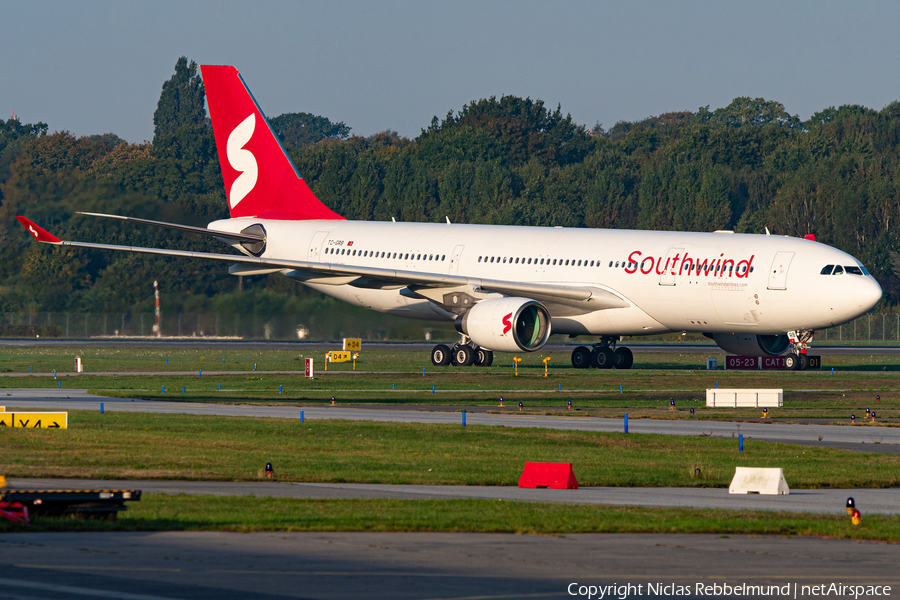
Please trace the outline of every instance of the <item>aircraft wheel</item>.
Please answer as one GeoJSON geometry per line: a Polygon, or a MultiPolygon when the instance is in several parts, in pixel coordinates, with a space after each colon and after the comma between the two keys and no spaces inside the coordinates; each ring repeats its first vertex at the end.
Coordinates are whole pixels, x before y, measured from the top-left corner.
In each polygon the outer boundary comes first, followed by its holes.
{"type": "Polygon", "coordinates": [[[801,362],[800,355],[792,352],[785,355],[784,361],[786,369],[791,370],[799,370],[801,366],[801,362]]]}
{"type": "Polygon", "coordinates": [[[460,366],[471,366],[475,359],[475,351],[471,346],[465,345],[460,345],[455,348],[453,357],[456,364],[460,366]]]}
{"type": "Polygon", "coordinates": [[[809,360],[808,355],[804,354],[800,354],[799,357],[800,358],[800,362],[799,369],[802,370],[807,370],[809,366],[809,360]]]}
{"type": "Polygon", "coordinates": [[[592,354],[592,363],[594,367],[601,369],[611,369],[615,360],[615,354],[611,349],[603,347],[595,348],[592,354]]]}
{"type": "Polygon", "coordinates": [[[474,362],[475,366],[484,367],[491,367],[493,360],[493,352],[489,350],[482,348],[478,348],[475,352],[475,357],[474,362]]]}
{"type": "Polygon", "coordinates": [[[614,353],[614,365],[616,369],[630,369],[633,364],[633,354],[631,350],[626,347],[618,347],[614,353]]]}
{"type": "Polygon", "coordinates": [[[587,347],[581,346],[576,348],[572,351],[571,360],[572,366],[577,369],[583,369],[590,368],[592,363],[590,350],[587,347]]]}
{"type": "Polygon", "coordinates": [[[431,356],[432,364],[435,366],[447,366],[451,363],[452,355],[451,350],[447,345],[439,344],[432,349],[431,356]]]}

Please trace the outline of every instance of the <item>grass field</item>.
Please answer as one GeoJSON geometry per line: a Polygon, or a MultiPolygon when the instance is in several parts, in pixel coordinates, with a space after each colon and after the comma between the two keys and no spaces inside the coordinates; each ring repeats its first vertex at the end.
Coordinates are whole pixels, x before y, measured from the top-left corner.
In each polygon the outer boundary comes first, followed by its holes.
{"type": "MultiPolygon", "coordinates": [[[[540,412],[559,412],[571,400],[575,410],[594,416],[620,416],[625,412],[637,417],[671,418],[760,419],[760,411],[711,409],[705,408],[705,389],[714,387],[763,388],[775,387],[785,389],[785,407],[768,412],[771,418],[790,419],[822,418],[847,423],[851,414],[861,418],[868,406],[879,413],[878,425],[900,425],[900,372],[738,372],[710,371],[681,368],[643,368],[624,371],[553,369],[545,379],[542,368],[521,368],[518,378],[509,367],[454,369],[409,370],[405,350],[385,350],[385,361],[398,363],[394,372],[365,370],[320,372],[310,381],[297,372],[301,362],[279,362],[280,351],[266,351],[258,364],[261,369],[291,368],[291,372],[276,373],[252,370],[246,374],[221,373],[221,358],[208,369],[204,353],[191,362],[185,358],[169,360],[188,375],[165,371],[154,375],[124,368],[149,368],[146,358],[133,358],[140,350],[127,349],[126,356],[109,362],[109,371],[123,366],[126,374],[105,375],[94,374],[47,376],[0,376],[0,387],[55,388],[78,388],[109,396],[192,401],[286,403],[303,405],[329,403],[333,395],[340,404],[433,404],[497,406],[501,396],[515,404],[523,402],[527,410],[539,408],[540,412]],[[677,411],[668,411],[670,399],[676,400],[677,411]]],[[[672,361],[692,364],[696,355],[644,354],[665,364],[672,361]]],[[[4,393],[0,388],[0,404],[4,393]]]]}
{"type": "MultiPolygon", "coordinates": [[[[85,372],[195,371],[199,369],[223,371],[252,371],[255,363],[260,371],[302,371],[304,357],[315,358],[317,371],[322,372],[325,365],[325,350],[300,349],[296,350],[227,348],[194,349],[154,348],[151,342],[147,348],[37,346],[33,347],[0,346],[0,373],[28,373],[31,367],[36,372],[46,373],[55,370],[60,373],[74,373],[74,358],[79,355],[83,359],[85,372]]],[[[560,374],[564,372],[581,377],[622,374],[617,371],[574,370],[570,363],[570,351],[558,352],[545,351],[519,354],[496,353],[493,367],[486,369],[435,368],[431,365],[427,351],[398,348],[365,350],[365,343],[356,367],[360,371],[406,371],[419,374],[423,368],[453,375],[462,372],[512,372],[512,356],[520,356],[523,360],[519,368],[522,373],[544,373],[543,359],[552,356],[551,373],[560,374]]],[[[724,361],[724,352],[713,344],[705,352],[679,352],[677,344],[673,344],[673,351],[664,353],[635,353],[635,364],[631,373],[644,369],[697,370],[705,369],[706,358],[718,358],[720,367],[724,361]]],[[[823,370],[879,372],[900,374],[900,357],[884,355],[829,355],[826,348],[817,348],[812,353],[823,355],[823,370]]],[[[353,371],[352,363],[333,363],[328,366],[329,371],[353,371]]],[[[340,344],[336,343],[333,350],[340,350],[340,344]]],[[[794,376],[798,373],[781,373],[794,376]]]]}
{"type": "MultiPolygon", "coordinates": [[[[826,515],[782,512],[568,505],[480,500],[314,500],[271,498],[252,499],[220,496],[146,495],[142,501],[129,503],[129,509],[115,521],[76,521],[58,518],[35,519],[30,531],[165,531],[202,530],[246,532],[255,531],[394,531],[516,533],[525,534],[608,533],[695,533],[823,536],[837,538],[900,541],[900,516],[865,516],[860,527],[854,527],[846,514],[826,515]]],[[[21,530],[21,526],[0,521],[0,533],[21,530]]]]}
{"type": "MultiPolygon", "coordinates": [[[[739,454],[732,439],[441,425],[250,418],[83,411],[71,411],[68,430],[0,429],[0,472],[8,476],[125,479],[256,480],[266,462],[272,462],[280,481],[488,485],[515,485],[525,460],[572,462],[581,486],[635,486],[726,487],[737,466],[782,466],[791,487],[890,487],[900,485],[900,455],[861,453],[745,440],[745,451],[739,454]]],[[[85,388],[107,395],[172,400],[306,405],[328,403],[333,395],[340,404],[428,404],[496,406],[504,394],[508,405],[524,401],[527,411],[564,414],[571,399],[575,414],[667,418],[761,419],[758,410],[706,409],[704,390],[711,387],[779,387],[785,389],[785,408],[770,410],[770,417],[785,419],[823,418],[846,424],[851,413],[861,417],[868,406],[879,411],[879,425],[900,425],[900,372],[893,356],[824,356],[828,371],[799,373],[704,371],[705,358],[723,356],[712,346],[708,353],[637,353],[635,369],[628,371],[581,371],[570,368],[568,353],[553,355],[555,366],[544,379],[541,354],[526,355],[516,378],[509,355],[498,354],[492,369],[433,368],[424,352],[399,349],[365,351],[354,373],[350,364],[333,364],[325,374],[323,352],[316,352],[317,379],[302,378],[302,355],[290,350],[203,350],[100,348],[0,348],[0,374],[57,371],[60,376],[0,376],[0,387],[85,388]],[[76,355],[84,357],[87,373],[70,377],[76,355]],[[177,374],[203,369],[204,377],[177,374]],[[676,400],[678,411],[668,411],[670,397],[676,400]]],[[[858,529],[845,516],[743,511],[580,506],[472,500],[306,500],[147,495],[114,523],[40,519],[32,530],[460,531],[556,534],[583,532],[698,532],[828,536],[900,541],[900,517],[867,517],[858,529]]],[[[16,530],[13,524],[0,524],[0,532],[16,530]]]]}
{"type": "Polygon", "coordinates": [[[737,466],[782,467],[791,487],[888,487],[900,485],[900,455],[860,453],[834,449],[770,443],[745,439],[745,451],[739,454],[735,440],[718,438],[607,433],[451,425],[327,420],[301,422],[290,419],[250,418],[139,413],[70,411],[68,430],[0,429],[0,472],[8,476],[119,479],[171,479],[245,481],[258,479],[266,462],[273,463],[279,481],[470,485],[516,485],[525,461],[572,462],[580,486],[632,486],[727,487],[737,466]]]}

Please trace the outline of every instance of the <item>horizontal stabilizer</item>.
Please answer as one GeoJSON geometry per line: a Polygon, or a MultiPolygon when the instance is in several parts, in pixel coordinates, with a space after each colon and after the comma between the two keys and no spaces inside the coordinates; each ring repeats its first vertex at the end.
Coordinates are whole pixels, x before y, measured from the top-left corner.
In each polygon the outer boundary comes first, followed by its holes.
{"type": "Polygon", "coordinates": [[[202,235],[210,236],[237,242],[257,243],[266,241],[264,236],[244,233],[235,233],[222,231],[212,230],[206,228],[182,225],[124,216],[98,213],[84,212],[79,212],[76,214],[120,220],[133,223],[148,225],[202,235]]]}

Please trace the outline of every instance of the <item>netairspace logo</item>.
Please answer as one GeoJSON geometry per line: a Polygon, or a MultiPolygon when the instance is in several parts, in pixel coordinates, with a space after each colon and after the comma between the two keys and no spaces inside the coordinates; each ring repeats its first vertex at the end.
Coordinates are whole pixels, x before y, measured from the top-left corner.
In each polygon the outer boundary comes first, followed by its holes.
{"type": "Polygon", "coordinates": [[[614,599],[625,600],[632,596],[663,596],[754,597],[770,596],[796,599],[802,597],[838,597],[845,598],[886,597],[891,595],[891,587],[874,585],[844,585],[840,583],[813,585],[786,584],[781,586],[774,585],[726,584],[711,584],[697,583],[693,585],[655,583],[637,584],[583,585],[576,582],[568,585],[567,589],[568,595],[594,600],[614,599]]]}

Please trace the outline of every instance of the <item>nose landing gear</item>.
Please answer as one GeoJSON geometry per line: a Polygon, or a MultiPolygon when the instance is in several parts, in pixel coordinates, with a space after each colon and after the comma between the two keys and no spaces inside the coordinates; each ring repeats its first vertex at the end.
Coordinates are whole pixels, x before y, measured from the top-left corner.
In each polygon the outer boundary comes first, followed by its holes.
{"type": "Polygon", "coordinates": [[[618,369],[629,369],[633,364],[633,353],[626,347],[616,347],[617,338],[610,336],[603,336],[600,342],[591,348],[584,346],[577,347],[572,351],[571,360],[573,367],[578,369],[591,368],[608,369],[614,367],[618,369]]]}
{"type": "Polygon", "coordinates": [[[807,354],[811,342],[814,336],[814,331],[806,330],[808,331],[791,331],[787,332],[788,338],[792,347],[790,351],[786,354],[784,359],[786,368],[790,370],[806,370],[809,366],[809,360],[807,354]]]}

